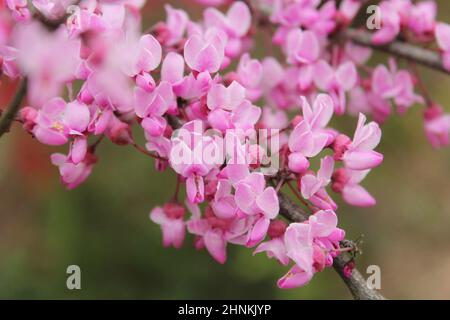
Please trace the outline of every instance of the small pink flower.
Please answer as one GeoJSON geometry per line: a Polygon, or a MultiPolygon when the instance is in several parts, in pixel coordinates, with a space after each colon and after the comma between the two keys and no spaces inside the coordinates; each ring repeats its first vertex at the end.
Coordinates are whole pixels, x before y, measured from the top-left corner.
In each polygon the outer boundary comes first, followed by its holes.
{"type": "Polygon", "coordinates": [[[164,7],[166,12],[167,18],[165,22],[160,23],[155,26],[156,37],[161,44],[167,46],[173,46],[178,44],[182,40],[186,30],[189,20],[188,14],[183,10],[179,9],[175,9],[170,5],[168,4],[164,7]]]}
{"type": "Polygon", "coordinates": [[[286,51],[289,63],[294,64],[309,64],[315,62],[319,58],[321,49],[317,37],[313,31],[303,31],[300,29],[295,29],[290,31],[287,37],[286,42],[286,51]]]}
{"type": "Polygon", "coordinates": [[[443,53],[443,61],[444,67],[448,70],[450,70],[450,25],[446,23],[438,23],[435,28],[435,34],[436,40],[439,46],[443,53]]]}
{"type": "Polygon", "coordinates": [[[236,203],[240,210],[249,215],[254,215],[262,212],[267,219],[274,219],[277,215],[279,211],[279,207],[278,198],[275,189],[272,187],[266,187],[266,182],[263,174],[255,172],[250,173],[241,167],[246,165],[228,165],[227,170],[228,174],[234,181],[238,180],[235,184],[235,197],[236,203]],[[237,178],[238,171],[239,169],[239,174],[243,175],[237,178]]]}
{"type": "Polygon", "coordinates": [[[410,12],[408,21],[408,25],[409,29],[413,31],[417,36],[423,36],[432,33],[435,25],[435,20],[437,12],[437,7],[435,1],[422,1],[412,6],[410,12]]]}
{"type": "Polygon", "coordinates": [[[424,114],[424,125],[426,137],[434,148],[441,148],[449,145],[450,141],[449,137],[450,129],[450,115],[443,112],[442,107],[435,105],[427,108],[424,114]]]}
{"type": "Polygon", "coordinates": [[[218,218],[225,219],[233,218],[236,214],[237,208],[234,197],[232,194],[232,186],[230,182],[226,179],[222,179],[218,181],[216,191],[214,195],[214,199],[211,203],[211,207],[218,218]]]}
{"type": "Polygon", "coordinates": [[[176,104],[171,84],[162,80],[159,85],[151,93],[139,87],[136,87],[134,92],[135,98],[135,111],[138,116],[142,118],[141,126],[144,128],[145,132],[153,136],[158,136],[162,135],[167,124],[165,118],[162,117],[168,110],[176,104]]]}
{"type": "Polygon", "coordinates": [[[0,45],[0,71],[10,78],[15,78],[19,76],[20,72],[16,61],[18,53],[17,49],[8,46],[2,45],[0,45]]]}
{"type": "Polygon", "coordinates": [[[169,161],[173,169],[179,174],[186,178],[186,190],[189,201],[193,203],[200,203],[204,201],[204,181],[203,177],[207,176],[215,166],[217,162],[224,161],[220,159],[208,158],[206,150],[219,153],[218,147],[214,139],[203,134],[203,124],[198,120],[194,120],[184,125],[172,139],[172,145],[169,156],[169,161]]]}
{"type": "Polygon", "coordinates": [[[27,0],[6,0],[6,3],[9,9],[12,10],[13,16],[17,21],[27,21],[31,16],[29,9],[28,10],[27,0]]]}
{"type": "Polygon", "coordinates": [[[68,189],[73,189],[85,181],[92,171],[93,166],[97,160],[95,156],[91,153],[87,153],[82,162],[75,164],[72,160],[70,156],[69,157],[59,153],[51,154],[51,160],[53,164],[59,167],[61,177],[61,181],[65,184],[68,189]]]}
{"type": "Polygon", "coordinates": [[[287,254],[295,263],[295,266],[282,278],[278,282],[279,288],[292,288],[302,286],[309,282],[315,272],[321,271],[326,265],[332,265],[333,250],[343,238],[343,234],[337,227],[337,216],[331,209],[324,211],[319,211],[309,217],[308,221],[304,223],[294,223],[290,224],[286,231],[284,238],[287,254]]]}
{"type": "Polygon", "coordinates": [[[239,83],[247,89],[254,89],[258,88],[261,82],[263,73],[263,67],[261,63],[256,59],[252,59],[248,53],[244,53],[240,59],[237,71],[237,76],[239,80],[239,83]]]}
{"type": "Polygon", "coordinates": [[[255,250],[253,254],[265,252],[269,258],[274,258],[278,260],[282,265],[287,265],[289,262],[289,258],[286,253],[286,250],[284,242],[284,234],[287,227],[286,223],[281,220],[272,220],[269,226],[268,232],[267,232],[271,240],[261,243],[255,250]]]}
{"type": "Polygon", "coordinates": [[[213,110],[218,108],[231,111],[236,109],[240,105],[241,105],[245,98],[245,89],[242,85],[235,81],[234,81],[227,87],[221,84],[213,84],[208,92],[207,99],[207,105],[210,110],[213,110]]]}
{"type": "Polygon", "coordinates": [[[35,22],[28,24],[23,24],[18,27],[14,39],[14,47],[18,49],[17,60],[17,64],[23,73],[29,78],[28,98],[31,105],[35,107],[40,107],[50,99],[60,95],[66,83],[75,79],[76,71],[81,62],[80,55],[81,40],[69,40],[63,30],[60,29],[53,33],[48,32],[39,22],[35,22]]]}
{"type": "Polygon", "coordinates": [[[333,173],[334,165],[334,159],[330,156],[325,156],[321,161],[320,169],[318,171],[317,176],[310,173],[303,175],[301,179],[301,190],[302,196],[306,199],[308,199],[317,193],[321,189],[325,187],[329,184],[331,177],[333,173]]]}
{"type": "Polygon", "coordinates": [[[400,31],[401,22],[401,18],[394,3],[388,1],[384,1],[380,4],[379,9],[381,21],[381,29],[375,32],[372,38],[372,42],[377,45],[385,44],[390,42],[396,38],[400,31]]]}
{"type": "Polygon", "coordinates": [[[383,160],[383,155],[373,150],[379,143],[381,138],[381,131],[377,123],[371,122],[365,125],[366,117],[360,113],[356,130],[353,139],[353,141],[346,146],[346,151],[342,153],[342,159],[346,168],[354,170],[364,170],[373,168],[381,164],[383,160]]]}
{"type": "Polygon", "coordinates": [[[220,68],[224,59],[224,55],[225,41],[224,37],[220,35],[219,30],[211,28],[206,31],[204,35],[196,34],[189,37],[184,47],[184,57],[187,65],[193,70],[199,72],[208,71],[206,72],[213,73],[217,72],[220,68]]]}
{"type": "Polygon", "coordinates": [[[184,74],[184,61],[183,56],[177,53],[173,52],[169,52],[164,59],[162,64],[161,71],[161,80],[166,81],[173,85],[175,85],[181,81],[182,81],[184,74]]]}
{"type": "Polygon", "coordinates": [[[336,114],[341,115],[345,112],[346,104],[346,92],[350,91],[356,84],[358,78],[358,74],[354,63],[350,61],[344,62],[334,69],[325,61],[321,59],[314,67],[314,81],[318,88],[326,92],[330,92],[333,99],[336,114]]]}
{"type": "Polygon", "coordinates": [[[62,145],[66,143],[70,136],[81,136],[89,124],[90,116],[89,110],[86,105],[77,101],[66,104],[65,101],[60,98],[54,98],[44,105],[41,110],[39,110],[36,120],[36,124],[33,129],[33,133],[38,140],[42,143],[50,145],[62,145]]]}
{"type": "Polygon", "coordinates": [[[140,38],[138,43],[134,46],[130,43],[128,48],[131,54],[131,50],[135,50],[134,55],[131,56],[133,65],[131,69],[135,75],[141,72],[148,72],[152,71],[158,67],[161,61],[162,49],[160,43],[151,35],[145,35],[140,38]]]}
{"type": "Polygon", "coordinates": [[[342,18],[343,17],[345,24],[347,24],[351,22],[359,11],[361,7],[362,3],[358,0],[344,0],[340,2],[339,13],[342,18]]]}
{"type": "Polygon", "coordinates": [[[305,157],[315,157],[330,141],[330,136],[325,129],[333,113],[333,102],[329,95],[323,94],[319,94],[314,101],[312,109],[305,97],[303,100],[303,120],[297,124],[289,138],[289,148],[292,153],[299,153],[305,157]]]}
{"type": "Polygon", "coordinates": [[[255,106],[248,100],[244,100],[241,104],[236,107],[234,111],[229,111],[219,108],[212,110],[208,115],[208,121],[213,128],[225,133],[227,129],[241,129],[245,131],[249,129],[253,129],[261,115],[261,110],[259,107],[255,106]]]}
{"type": "Polygon", "coordinates": [[[166,247],[172,246],[179,249],[182,245],[185,237],[185,223],[183,220],[185,213],[185,209],[181,205],[174,203],[168,203],[161,207],[157,207],[152,210],[150,214],[150,219],[154,222],[160,225],[163,235],[163,245],[166,247]]]}
{"type": "Polygon", "coordinates": [[[207,27],[215,27],[222,30],[226,32],[229,37],[242,37],[247,34],[250,28],[251,24],[251,15],[250,11],[248,7],[245,3],[240,1],[235,1],[230,7],[226,15],[214,8],[207,8],[204,12],[204,20],[207,27]]]}
{"type": "Polygon", "coordinates": [[[360,185],[361,181],[366,177],[370,170],[352,170],[341,168],[335,171],[332,178],[332,187],[335,192],[342,193],[343,198],[345,202],[351,205],[359,207],[368,207],[376,205],[376,201],[373,197],[365,188],[360,185]]]}
{"type": "MultiPolygon", "coordinates": [[[[389,62],[390,67],[389,71],[383,64],[376,67],[372,75],[371,83],[372,85],[372,92],[385,100],[393,99],[398,107],[400,112],[404,112],[409,107],[416,103],[423,103],[424,101],[422,97],[414,93],[414,85],[412,76],[407,70],[401,70],[397,71],[395,60],[391,59],[389,62]]],[[[390,102],[386,103],[390,105],[390,102]]]]}
{"type": "Polygon", "coordinates": [[[278,197],[273,187],[266,187],[266,182],[263,174],[255,172],[249,173],[247,165],[233,164],[227,166],[227,173],[229,178],[233,182],[235,189],[234,198],[237,206],[244,214],[256,217],[256,221],[248,236],[246,246],[251,247],[263,240],[269,228],[270,220],[274,219],[278,214],[279,210],[279,206],[278,197]]]}
{"type": "Polygon", "coordinates": [[[201,218],[195,216],[187,222],[187,226],[190,233],[200,236],[195,246],[199,249],[204,246],[215,260],[221,264],[225,263],[227,256],[226,247],[228,242],[236,244],[245,244],[246,234],[251,226],[253,219],[249,217],[242,219],[237,218],[229,219],[224,219],[218,218],[210,207],[207,207],[205,211],[205,217],[201,218]]]}

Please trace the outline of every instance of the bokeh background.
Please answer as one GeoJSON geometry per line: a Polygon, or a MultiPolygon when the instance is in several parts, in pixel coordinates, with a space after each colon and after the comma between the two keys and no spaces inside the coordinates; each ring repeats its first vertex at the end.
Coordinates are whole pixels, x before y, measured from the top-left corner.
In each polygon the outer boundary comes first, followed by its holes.
{"type": "MultiPolygon", "coordinates": [[[[162,248],[160,228],[149,220],[148,215],[152,207],[162,204],[170,198],[175,184],[175,175],[154,172],[152,160],[128,147],[119,147],[107,142],[100,145],[97,151],[100,159],[88,181],[76,190],[66,191],[59,181],[57,169],[50,164],[48,155],[56,150],[41,145],[15,125],[11,133],[0,139],[0,298],[55,299],[131,298],[142,299],[242,299],[351,299],[347,289],[332,269],[317,274],[308,286],[291,290],[277,290],[276,281],[287,269],[262,255],[252,256],[251,250],[229,246],[229,258],[224,267],[213,261],[205,250],[195,251],[190,236],[181,250],[162,248]],[[81,266],[82,290],[69,291],[66,287],[66,267],[73,264],[81,266]]],[[[422,123],[422,108],[415,106],[403,117],[393,116],[383,127],[383,138],[379,150],[386,156],[383,165],[372,172],[364,184],[378,200],[378,206],[368,209],[354,209],[339,202],[340,225],[347,231],[348,238],[355,239],[364,234],[364,253],[356,262],[362,272],[371,264],[379,265],[382,273],[382,293],[389,298],[410,298],[441,299],[450,298],[450,148],[434,151],[424,138],[422,123]]],[[[435,99],[450,111],[450,78],[434,71],[422,70],[425,81],[435,99]]],[[[187,1],[150,1],[146,4],[144,25],[151,25],[164,18],[163,4],[170,3],[188,10],[192,17],[200,17],[200,8],[187,1]]],[[[333,121],[335,125],[349,134],[353,132],[357,119],[345,117],[333,121]]],[[[0,87],[0,106],[4,106],[13,92],[14,84],[3,82],[0,87]]],[[[439,19],[450,22],[450,2],[439,0],[439,19]]],[[[262,57],[267,49],[261,45],[254,55],[262,57]]],[[[375,57],[373,62],[386,57],[381,55],[375,57]]]]}

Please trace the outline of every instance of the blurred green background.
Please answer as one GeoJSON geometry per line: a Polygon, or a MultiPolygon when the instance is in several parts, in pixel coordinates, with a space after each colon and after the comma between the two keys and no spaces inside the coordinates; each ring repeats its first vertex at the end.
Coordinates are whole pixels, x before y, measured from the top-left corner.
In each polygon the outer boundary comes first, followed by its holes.
{"type": "MultiPolygon", "coordinates": [[[[89,180],[76,190],[66,191],[59,181],[57,169],[50,164],[48,155],[55,150],[41,145],[15,126],[10,134],[0,139],[0,298],[63,299],[123,298],[150,299],[224,298],[231,299],[349,299],[350,295],[338,276],[330,269],[316,275],[308,286],[291,290],[278,290],[275,281],[288,270],[262,255],[252,256],[251,250],[229,246],[228,262],[223,266],[213,261],[205,250],[197,251],[193,248],[191,236],[180,250],[162,248],[160,228],[147,218],[151,208],[170,199],[175,183],[175,176],[170,173],[161,174],[154,171],[152,161],[128,147],[119,147],[105,141],[98,148],[99,161],[89,180]],[[66,287],[66,267],[73,264],[80,265],[82,274],[82,290],[69,291],[66,287]]],[[[356,261],[362,273],[371,264],[380,265],[382,273],[382,293],[389,298],[450,298],[450,149],[434,151],[424,138],[421,107],[414,107],[403,117],[391,117],[383,127],[383,138],[379,149],[385,156],[384,164],[369,175],[364,184],[378,200],[378,205],[369,209],[354,209],[339,202],[340,225],[347,231],[347,238],[355,239],[364,234],[364,254],[356,261]]],[[[450,111],[450,78],[436,72],[423,70],[424,79],[435,99],[450,111]]],[[[193,17],[199,17],[200,10],[189,1],[151,1],[146,6],[144,25],[151,25],[164,17],[163,3],[172,3],[189,11],[193,17]]],[[[357,119],[346,117],[332,121],[335,125],[351,135],[357,119]]],[[[450,21],[449,2],[441,0],[439,4],[439,19],[450,21]]],[[[256,55],[263,56],[265,48],[260,48],[256,55]]]]}

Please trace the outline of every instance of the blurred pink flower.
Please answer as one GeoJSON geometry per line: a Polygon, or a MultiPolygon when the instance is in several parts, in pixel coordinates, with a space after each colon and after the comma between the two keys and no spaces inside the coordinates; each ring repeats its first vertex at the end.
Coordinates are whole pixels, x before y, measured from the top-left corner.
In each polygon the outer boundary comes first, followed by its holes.
{"type": "Polygon", "coordinates": [[[150,218],[153,222],[158,224],[161,228],[163,235],[163,245],[166,247],[172,246],[179,249],[182,245],[185,237],[185,231],[186,225],[183,219],[185,213],[185,209],[181,205],[174,203],[168,203],[161,207],[156,207],[152,210],[150,214],[150,218]]]}

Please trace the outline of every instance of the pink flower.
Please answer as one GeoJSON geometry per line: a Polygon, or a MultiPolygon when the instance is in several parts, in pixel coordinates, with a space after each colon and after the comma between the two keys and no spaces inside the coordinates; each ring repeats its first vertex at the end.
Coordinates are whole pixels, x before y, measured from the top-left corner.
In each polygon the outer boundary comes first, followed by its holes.
{"type": "Polygon", "coordinates": [[[423,103],[424,101],[422,97],[414,93],[414,85],[412,77],[408,71],[404,70],[397,71],[396,61],[392,59],[389,61],[390,69],[389,71],[383,64],[376,67],[372,75],[372,92],[377,95],[386,100],[393,98],[398,107],[400,112],[403,112],[415,103],[423,103]]]}
{"type": "Polygon", "coordinates": [[[295,64],[309,64],[315,62],[319,58],[320,54],[320,45],[317,37],[314,32],[310,31],[303,31],[300,29],[295,29],[290,31],[287,37],[285,51],[286,49],[288,63],[295,64]]]}
{"type": "Polygon", "coordinates": [[[168,4],[164,6],[166,13],[167,17],[166,22],[160,23],[155,26],[156,37],[161,44],[167,46],[173,46],[178,44],[182,40],[188,25],[189,19],[187,13],[183,10],[179,9],[175,9],[168,4]]]}
{"type": "Polygon", "coordinates": [[[279,206],[278,197],[273,187],[266,187],[266,182],[263,174],[255,172],[250,173],[245,165],[235,164],[227,165],[227,173],[229,178],[233,183],[235,187],[235,192],[234,197],[237,207],[245,214],[252,216],[256,216],[256,222],[249,234],[247,245],[249,247],[253,246],[260,242],[265,236],[269,227],[270,220],[275,218],[278,214],[279,210],[279,206]]]}
{"type": "Polygon", "coordinates": [[[424,114],[424,125],[426,137],[434,148],[439,148],[447,146],[450,142],[449,138],[450,128],[450,115],[443,112],[442,107],[435,105],[427,108],[424,114]]]}
{"type": "Polygon", "coordinates": [[[31,105],[38,108],[50,99],[59,95],[67,82],[74,80],[76,71],[81,61],[79,56],[81,43],[80,40],[69,40],[63,30],[59,30],[53,33],[49,33],[42,25],[37,22],[20,26],[15,37],[15,46],[18,51],[17,62],[22,71],[29,79],[28,99],[31,105]]]}
{"type": "Polygon", "coordinates": [[[254,106],[249,100],[244,100],[241,104],[236,107],[233,111],[229,111],[219,108],[212,110],[208,115],[208,121],[213,128],[225,133],[227,129],[241,129],[245,131],[249,129],[253,129],[261,115],[261,108],[254,106]]]}
{"type": "Polygon", "coordinates": [[[298,123],[295,127],[289,138],[289,148],[292,153],[289,158],[290,162],[289,167],[295,172],[298,168],[298,162],[304,163],[304,159],[297,154],[299,154],[304,157],[315,157],[330,141],[330,135],[324,130],[330,120],[333,113],[333,102],[329,95],[323,94],[319,94],[314,101],[312,109],[305,97],[303,100],[303,120],[298,123]]]}
{"type": "Polygon", "coordinates": [[[62,145],[66,143],[70,136],[81,136],[89,124],[90,116],[89,110],[86,105],[77,101],[66,104],[65,101],[60,98],[54,98],[44,105],[38,112],[35,125],[32,132],[38,140],[42,143],[50,145],[62,145]]]}
{"type": "Polygon", "coordinates": [[[339,243],[343,238],[343,231],[337,228],[337,218],[335,213],[330,209],[325,211],[319,211],[309,217],[309,221],[302,223],[294,223],[290,224],[286,231],[284,238],[288,257],[295,262],[295,266],[282,278],[278,282],[279,288],[292,288],[302,286],[309,282],[315,272],[319,272],[327,265],[331,265],[335,254],[334,249],[339,247],[339,243]]]}
{"type": "Polygon", "coordinates": [[[235,188],[235,197],[236,203],[240,210],[249,215],[254,215],[259,213],[263,213],[267,219],[274,219],[277,215],[279,211],[279,207],[278,198],[275,189],[272,187],[266,187],[266,182],[263,174],[255,172],[250,173],[245,165],[241,165],[228,165],[227,170],[229,178],[234,182],[235,188]]]}
{"type": "Polygon", "coordinates": [[[342,63],[334,70],[326,61],[322,60],[314,66],[314,81],[318,88],[327,92],[331,92],[331,95],[334,101],[334,105],[336,114],[341,115],[345,112],[346,102],[346,97],[345,93],[351,90],[356,84],[358,77],[356,68],[353,62],[349,61],[342,63]]]}
{"type": "Polygon", "coordinates": [[[359,0],[342,0],[339,9],[339,13],[343,19],[345,23],[345,24],[349,24],[354,18],[359,11],[360,8],[362,4],[359,0]]]}
{"type": "Polygon", "coordinates": [[[2,45],[0,45],[0,71],[10,78],[15,78],[19,76],[20,72],[16,61],[18,53],[17,49],[8,46],[2,45]]]}
{"type": "Polygon", "coordinates": [[[160,225],[163,235],[163,245],[166,247],[172,246],[179,249],[182,245],[185,237],[185,223],[183,220],[185,213],[185,209],[181,205],[174,203],[168,203],[161,207],[157,207],[152,210],[150,214],[150,219],[154,222],[160,225]]]}
{"type": "Polygon", "coordinates": [[[245,3],[240,1],[235,1],[230,7],[226,15],[214,8],[207,8],[204,12],[204,22],[207,27],[215,27],[224,31],[225,31],[228,36],[237,38],[242,37],[247,34],[250,28],[251,24],[251,15],[250,11],[248,7],[245,3]]]}
{"type": "Polygon", "coordinates": [[[346,55],[354,64],[359,65],[363,65],[367,63],[370,58],[372,54],[372,49],[362,46],[356,44],[350,41],[348,41],[345,45],[344,50],[346,55]]]}
{"type": "Polygon", "coordinates": [[[211,203],[211,207],[217,217],[223,219],[227,219],[235,217],[237,209],[236,203],[233,195],[232,194],[232,185],[228,180],[224,179],[220,179],[217,184],[217,188],[214,195],[214,199],[211,203]]]}
{"type": "Polygon", "coordinates": [[[203,134],[203,126],[200,121],[194,120],[184,125],[172,139],[172,146],[169,157],[170,164],[176,172],[186,178],[186,188],[188,199],[193,203],[200,203],[204,201],[204,177],[219,163],[223,163],[223,159],[210,158],[207,151],[211,151],[211,154],[220,154],[217,144],[213,138],[203,134]]]}
{"type": "Polygon", "coordinates": [[[139,87],[136,87],[134,92],[135,104],[135,111],[138,116],[143,119],[140,125],[144,128],[145,132],[153,136],[158,136],[162,135],[167,124],[165,119],[162,116],[172,107],[176,104],[170,83],[162,81],[151,93],[139,87]]]}
{"type": "Polygon", "coordinates": [[[372,42],[377,45],[380,45],[388,43],[395,39],[400,32],[401,18],[395,4],[389,1],[383,1],[380,5],[379,12],[380,10],[381,25],[381,29],[375,32],[372,38],[372,42]]]}
{"type": "Polygon", "coordinates": [[[250,54],[246,53],[241,56],[238,67],[237,71],[237,75],[239,83],[247,89],[254,89],[258,88],[261,82],[263,73],[263,69],[262,65],[259,61],[255,59],[251,59],[250,54]]]}
{"type": "Polygon", "coordinates": [[[164,59],[162,64],[161,71],[161,80],[166,81],[173,85],[177,84],[183,79],[184,71],[184,61],[183,56],[177,53],[173,52],[169,52],[164,59]]]}
{"type": "Polygon", "coordinates": [[[59,167],[59,171],[61,176],[61,180],[63,184],[65,184],[68,189],[72,189],[75,188],[86,180],[89,175],[91,174],[93,166],[97,160],[95,156],[91,153],[87,153],[82,162],[75,164],[72,160],[70,156],[69,157],[59,153],[51,154],[51,160],[53,164],[59,167]]]}
{"type": "Polygon", "coordinates": [[[27,1],[28,0],[6,0],[6,3],[9,9],[12,10],[13,16],[16,20],[21,21],[26,21],[30,19],[31,15],[28,8],[27,1]]]}
{"type": "Polygon", "coordinates": [[[435,34],[436,40],[440,48],[443,52],[443,61],[444,67],[448,70],[450,70],[450,25],[446,23],[437,23],[435,29],[435,34]]]}
{"type": "Polygon", "coordinates": [[[301,181],[301,191],[303,198],[308,199],[317,193],[321,189],[325,187],[329,184],[333,172],[334,166],[334,159],[330,156],[325,156],[321,161],[321,165],[316,176],[311,173],[306,174],[302,176],[301,181]]]}
{"type": "Polygon", "coordinates": [[[354,170],[364,170],[373,168],[381,164],[383,160],[383,155],[373,150],[379,143],[381,138],[381,131],[377,123],[371,122],[365,125],[366,117],[360,113],[356,130],[352,142],[342,146],[346,149],[345,152],[339,151],[342,155],[342,159],[346,168],[354,170]]]}
{"type": "Polygon", "coordinates": [[[370,170],[352,170],[341,168],[335,171],[332,178],[332,187],[335,192],[342,193],[343,198],[345,202],[351,205],[359,207],[368,207],[376,205],[376,200],[372,196],[365,188],[360,185],[361,181],[366,177],[370,170]]]}
{"type": "Polygon", "coordinates": [[[287,255],[285,246],[284,241],[284,234],[287,227],[286,223],[281,220],[272,220],[269,226],[268,232],[267,232],[271,240],[261,243],[255,250],[253,254],[265,252],[269,258],[274,258],[278,260],[281,264],[286,265],[289,263],[289,258],[287,255]]]}
{"type": "Polygon", "coordinates": [[[245,88],[237,82],[234,81],[227,87],[221,84],[213,84],[208,92],[207,99],[207,105],[210,110],[213,110],[218,108],[231,111],[236,109],[240,105],[241,105],[245,98],[245,88]]]}
{"type": "Polygon", "coordinates": [[[433,1],[424,1],[418,3],[411,7],[409,16],[408,25],[409,29],[418,35],[423,36],[432,33],[435,25],[435,21],[437,10],[436,3],[433,1]]]}
{"type": "Polygon", "coordinates": [[[336,8],[336,4],[333,0],[325,3],[316,11],[316,18],[305,19],[304,23],[305,27],[316,32],[317,34],[322,35],[327,35],[331,33],[335,29],[336,25],[336,15],[337,11],[336,8]]]}
{"type": "Polygon", "coordinates": [[[139,38],[138,43],[131,42],[134,40],[128,40],[126,43],[128,51],[130,55],[130,61],[132,64],[129,70],[132,70],[132,76],[142,72],[148,72],[152,71],[158,67],[161,61],[162,49],[160,43],[151,35],[145,35],[139,38]]]}
{"type": "Polygon", "coordinates": [[[216,28],[209,28],[203,35],[195,34],[189,37],[184,47],[184,57],[187,65],[193,70],[199,72],[206,71],[213,74],[219,70],[224,59],[224,55],[225,41],[216,28]]]}
{"type": "Polygon", "coordinates": [[[207,207],[205,211],[205,218],[195,217],[188,221],[187,225],[189,232],[199,236],[196,246],[199,249],[205,246],[208,251],[215,260],[221,264],[225,263],[227,257],[226,248],[228,242],[241,245],[245,243],[246,234],[251,226],[252,218],[248,217],[243,219],[236,218],[232,219],[221,219],[216,216],[210,207],[207,207]]]}

